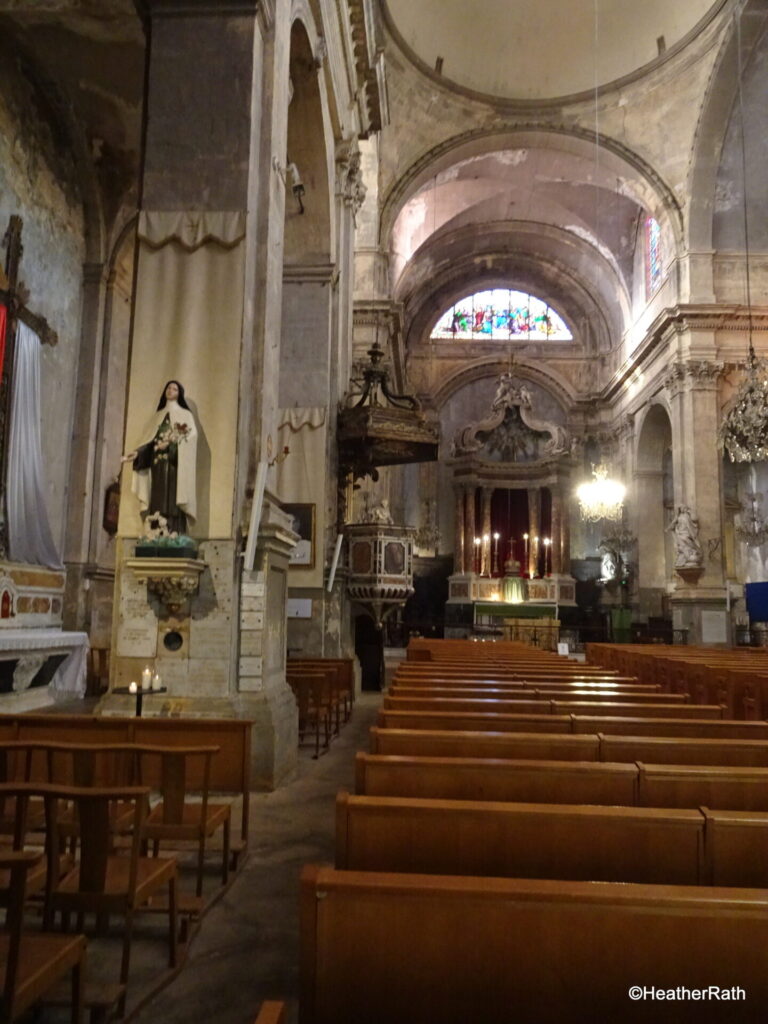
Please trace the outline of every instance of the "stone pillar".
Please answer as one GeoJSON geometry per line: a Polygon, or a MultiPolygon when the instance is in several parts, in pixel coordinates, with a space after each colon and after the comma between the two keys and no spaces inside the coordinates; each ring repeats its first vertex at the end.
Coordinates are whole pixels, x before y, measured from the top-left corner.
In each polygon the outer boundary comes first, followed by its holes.
{"type": "Polygon", "coordinates": [[[482,533],[481,556],[481,575],[488,577],[491,575],[491,502],[494,488],[484,487],[482,490],[482,533]]]}
{"type": "Polygon", "coordinates": [[[570,510],[569,503],[561,497],[560,495],[561,509],[560,538],[560,558],[561,572],[570,575],[571,570],[570,535],[571,531],[570,526],[570,510]]]}
{"type": "Polygon", "coordinates": [[[531,579],[537,574],[538,556],[541,544],[540,529],[540,512],[541,504],[540,487],[528,488],[529,531],[529,549],[528,572],[531,579]]]}
{"type": "Polygon", "coordinates": [[[465,487],[465,523],[464,527],[465,545],[465,571],[473,573],[476,571],[475,558],[476,551],[474,541],[476,535],[475,514],[475,488],[472,484],[465,487]]]}
{"type": "Polygon", "coordinates": [[[729,633],[725,616],[725,583],[722,544],[723,529],[721,499],[722,456],[718,444],[718,378],[721,370],[717,364],[698,359],[676,362],[664,380],[671,411],[675,506],[688,506],[697,518],[699,525],[698,540],[701,546],[702,558],[699,574],[687,572],[684,580],[675,572],[675,590],[672,598],[674,627],[688,629],[688,642],[700,643],[717,642],[717,637],[727,640],[729,633]]]}
{"type": "Polygon", "coordinates": [[[467,560],[465,530],[464,488],[458,484],[455,488],[455,519],[454,542],[454,574],[462,574],[467,572],[467,560]]]}
{"type": "Polygon", "coordinates": [[[553,575],[559,575],[562,571],[562,533],[563,507],[560,486],[552,486],[551,493],[551,570],[553,575]]]}

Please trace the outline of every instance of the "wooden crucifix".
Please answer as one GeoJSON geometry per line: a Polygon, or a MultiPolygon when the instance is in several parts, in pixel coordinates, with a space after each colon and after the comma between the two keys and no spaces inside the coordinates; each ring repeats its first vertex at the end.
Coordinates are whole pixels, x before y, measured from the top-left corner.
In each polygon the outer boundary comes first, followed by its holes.
{"type": "Polygon", "coordinates": [[[3,263],[0,267],[0,559],[8,558],[7,508],[6,491],[8,444],[13,380],[15,340],[17,324],[21,321],[37,334],[44,344],[56,345],[59,337],[43,317],[33,312],[28,306],[29,292],[19,277],[19,267],[23,253],[21,237],[23,224],[21,216],[11,215],[2,243],[5,250],[3,263]]]}

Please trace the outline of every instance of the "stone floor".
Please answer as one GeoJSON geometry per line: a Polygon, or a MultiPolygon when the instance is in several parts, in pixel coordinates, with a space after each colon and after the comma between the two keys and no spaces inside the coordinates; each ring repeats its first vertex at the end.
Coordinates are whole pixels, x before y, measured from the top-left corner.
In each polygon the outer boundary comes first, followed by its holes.
{"type": "MultiPolygon", "coordinates": [[[[189,1024],[205,1020],[219,1024],[251,1024],[263,999],[283,999],[289,1004],[288,1024],[298,1020],[298,961],[299,955],[298,880],[303,865],[309,862],[332,863],[334,854],[334,799],[339,788],[354,789],[354,753],[367,747],[367,734],[381,700],[381,693],[363,693],[356,701],[352,717],[319,761],[312,760],[310,748],[301,752],[297,779],[275,792],[251,794],[251,836],[248,857],[222,897],[209,908],[190,943],[183,966],[171,982],[153,995],[166,970],[167,947],[162,916],[139,920],[133,946],[127,1018],[145,1024],[189,1024]]],[[[90,941],[88,975],[116,980],[121,936],[118,921],[111,936],[90,941]]],[[[37,1014],[37,1022],[56,1024],[67,1019],[62,1011],[46,1010],[37,1014]]],[[[212,855],[210,877],[206,879],[206,892],[213,895],[217,888],[215,859],[212,855]]],[[[189,878],[182,877],[182,884],[189,889],[189,878]]]]}

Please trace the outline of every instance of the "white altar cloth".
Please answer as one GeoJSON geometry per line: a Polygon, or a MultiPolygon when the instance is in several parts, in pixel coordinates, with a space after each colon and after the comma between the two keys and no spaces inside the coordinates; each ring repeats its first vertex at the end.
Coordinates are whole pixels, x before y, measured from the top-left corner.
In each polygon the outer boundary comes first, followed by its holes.
{"type": "Polygon", "coordinates": [[[87,661],[89,646],[88,633],[64,631],[56,629],[31,628],[27,629],[0,629],[0,661],[23,656],[69,654],[59,667],[48,687],[54,699],[83,697],[86,691],[87,661]]]}

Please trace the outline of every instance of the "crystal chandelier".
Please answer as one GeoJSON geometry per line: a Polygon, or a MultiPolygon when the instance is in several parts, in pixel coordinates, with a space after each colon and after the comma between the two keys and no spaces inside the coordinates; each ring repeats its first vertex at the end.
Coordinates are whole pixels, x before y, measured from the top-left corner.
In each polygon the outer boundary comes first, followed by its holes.
{"type": "Polygon", "coordinates": [[[768,524],[761,512],[759,506],[762,500],[762,494],[758,492],[748,492],[746,497],[749,504],[743,504],[741,510],[741,525],[736,528],[735,532],[738,538],[751,546],[762,546],[768,539],[768,524]]]}
{"type": "Polygon", "coordinates": [[[626,491],[624,485],[617,481],[608,478],[608,468],[603,464],[593,466],[593,480],[582,484],[578,488],[576,494],[579,502],[581,517],[588,522],[596,522],[600,520],[620,520],[623,512],[623,504],[626,491]]]}
{"type": "Polygon", "coordinates": [[[768,369],[764,360],[757,358],[750,339],[745,378],[738,389],[735,402],[724,418],[719,431],[720,446],[728,455],[732,462],[756,462],[768,459],[768,418],[766,407],[768,400],[768,369]]]}

